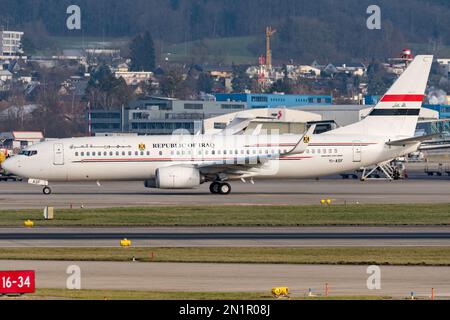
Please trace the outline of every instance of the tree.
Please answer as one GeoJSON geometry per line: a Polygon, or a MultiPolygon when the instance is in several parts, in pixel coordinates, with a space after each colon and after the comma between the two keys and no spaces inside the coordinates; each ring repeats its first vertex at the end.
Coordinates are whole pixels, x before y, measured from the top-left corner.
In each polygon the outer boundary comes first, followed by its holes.
{"type": "Polygon", "coordinates": [[[197,90],[200,92],[211,93],[213,88],[214,84],[213,78],[207,73],[202,72],[201,74],[200,72],[197,82],[197,90]]]}
{"type": "Polygon", "coordinates": [[[284,76],[283,79],[278,80],[273,84],[269,90],[270,93],[274,93],[276,92],[288,94],[292,94],[294,90],[294,85],[293,81],[289,78],[289,74],[286,65],[283,65],[283,72],[284,76]]]}
{"type": "Polygon", "coordinates": [[[161,91],[164,96],[171,98],[175,98],[175,97],[179,98],[185,96],[186,92],[186,85],[182,69],[178,67],[171,67],[162,78],[160,82],[161,91]]]}
{"type": "Polygon", "coordinates": [[[250,89],[252,85],[252,81],[246,72],[247,67],[245,66],[239,66],[233,65],[233,72],[232,87],[234,92],[236,93],[240,93],[245,92],[245,91],[250,89]]]}
{"type": "Polygon", "coordinates": [[[373,62],[368,66],[367,72],[368,82],[368,95],[382,95],[388,90],[392,83],[392,80],[383,65],[375,61],[371,61],[373,62]]]}
{"type": "Polygon", "coordinates": [[[27,36],[25,35],[22,39],[22,48],[25,55],[31,55],[36,53],[36,49],[35,45],[31,39],[27,36]]]}
{"type": "Polygon", "coordinates": [[[291,82],[288,80],[283,79],[279,79],[274,83],[272,85],[268,91],[270,92],[268,93],[275,93],[275,92],[279,93],[292,94],[293,92],[293,88],[291,82]]]}
{"type": "Polygon", "coordinates": [[[131,71],[151,71],[155,69],[155,52],[154,43],[151,35],[147,30],[144,34],[140,34],[133,39],[130,47],[132,64],[131,65],[131,71]]]}
{"type": "Polygon", "coordinates": [[[92,108],[99,108],[106,109],[117,108],[128,104],[132,97],[131,91],[122,77],[118,79],[112,74],[108,66],[102,65],[93,71],[86,90],[86,97],[92,108]]]}

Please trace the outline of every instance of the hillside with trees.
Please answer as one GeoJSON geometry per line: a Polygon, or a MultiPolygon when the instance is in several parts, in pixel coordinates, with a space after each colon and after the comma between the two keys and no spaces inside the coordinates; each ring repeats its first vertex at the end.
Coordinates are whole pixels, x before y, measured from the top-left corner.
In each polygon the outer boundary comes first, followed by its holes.
{"type": "MultiPolygon", "coordinates": [[[[264,41],[263,32],[266,25],[271,25],[279,31],[274,39],[275,59],[282,63],[291,60],[310,63],[313,59],[326,60],[340,60],[352,58],[380,58],[395,55],[405,46],[412,43],[422,44],[423,51],[431,52],[450,44],[450,2],[443,0],[380,0],[376,2],[382,8],[382,30],[370,30],[366,29],[367,7],[374,1],[366,0],[223,0],[95,0],[0,0],[0,25],[10,28],[20,28],[38,31],[32,35],[40,38],[36,43],[40,44],[45,43],[45,33],[54,36],[111,37],[127,37],[132,38],[148,29],[155,41],[169,44],[208,39],[231,37],[258,36],[248,49],[257,56],[264,52],[264,41]],[[82,31],[69,31],[66,27],[66,8],[73,4],[80,5],[82,12],[82,31]]],[[[34,43],[27,43],[31,48],[34,43]]]]}

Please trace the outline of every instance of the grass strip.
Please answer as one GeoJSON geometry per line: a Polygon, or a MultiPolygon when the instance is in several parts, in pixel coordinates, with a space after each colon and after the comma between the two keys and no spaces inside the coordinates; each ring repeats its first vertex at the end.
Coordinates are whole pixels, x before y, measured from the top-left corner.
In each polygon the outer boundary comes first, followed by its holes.
{"type": "MultiPolygon", "coordinates": [[[[114,290],[76,290],[54,289],[37,289],[35,294],[28,295],[20,297],[0,297],[0,300],[11,299],[32,299],[43,300],[69,299],[73,300],[77,299],[92,300],[274,300],[275,298],[268,293],[246,292],[158,292],[136,291],[114,290]]],[[[293,300],[381,300],[392,299],[391,297],[373,296],[349,296],[327,297],[317,297],[313,298],[298,296],[293,296],[293,300]]]]}
{"type": "Polygon", "coordinates": [[[6,210],[0,211],[0,226],[8,227],[15,226],[22,226],[25,220],[30,219],[35,222],[35,226],[91,226],[95,227],[112,226],[252,226],[331,226],[348,225],[352,226],[361,225],[367,226],[400,225],[450,225],[450,203],[448,204],[388,204],[366,205],[340,205],[322,206],[318,205],[298,206],[179,206],[122,208],[88,209],[56,209],[55,214],[55,219],[50,221],[44,220],[42,210],[6,210]]]}
{"type": "Polygon", "coordinates": [[[220,247],[214,248],[121,248],[0,248],[0,260],[38,260],[61,261],[99,261],[130,262],[134,260],[140,262],[212,263],[281,264],[316,264],[339,265],[367,265],[371,264],[380,265],[425,266],[450,266],[450,247],[377,247],[371,248],[363,247],[309,248],[224,248],[220,247]]]}

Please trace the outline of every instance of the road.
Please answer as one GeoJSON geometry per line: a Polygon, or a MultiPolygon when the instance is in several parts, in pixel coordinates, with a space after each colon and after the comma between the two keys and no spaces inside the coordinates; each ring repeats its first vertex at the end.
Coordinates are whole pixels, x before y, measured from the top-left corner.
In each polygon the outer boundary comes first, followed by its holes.
{"type": "Polygon", "coordinates": [[[213,292],[266,292],[269,298],[271,288],[278,286],[288,286],[294,296],[304,296],[310,287],[317,294],[323,294],[325,283],[329,284],[330,295],[359,295],[405,297],[409,296],[412,291],[418,296],[429,297],[431,293],[431,288],[435,288],[437,297],[450,297],[450,267],[407,267],[381,266],[381,290],[368,290],[367,285],[367,266],[292,265],[244,264],[169,263],[111,262],[8,261],[0,261],[0,269],[5,270],[13,269],[20,270],[37,270],[37,288],[65,288],[68,275],[66,271],[69,265],[78,265],[81,269],[81,285],[83,289],[137,290],[154,291],[213,292]]]}
{"type": "Polygon", "coordinates": [[[176,228],[36,228],[32,229],[16,228],[0,228],[0,247],[117,247],[120,239],[131,239],[135,247],[278,247],[324,247],[353,246],[366,247],[389,246],[450,246],[450,227],[313,227],[291,228],[267,228],[223,227],[206,228],[194,227],[176,228]]]}
{"type": "Polygon", "coordinates": [[[256,181],[255,185],[238,182],[232,182],[233,193],[226,196],[209,194],[208,185],[202,185],[199,189],[189,190],[161,190],[145,189],[141,182],[108,182],[99,187],[94,183],[52,184],[53,194],[49,196],[43,195],[40,187],[29,185],[25,183],[0,183],[0,199],[1,209],[43,208],[45,206],[53,206],[58,208],[81,207],[114,207],[177,205],[274,205],[297,204],[318,204],[322,198],[331,199],[336,203],[440,203],[448,203],[450,199],[450,179],[444,178],[431,178],[389,182],[385,181],[373,181],[361,182],[357,180],[326,179],[318,180],[290,180],[256,181]]]}

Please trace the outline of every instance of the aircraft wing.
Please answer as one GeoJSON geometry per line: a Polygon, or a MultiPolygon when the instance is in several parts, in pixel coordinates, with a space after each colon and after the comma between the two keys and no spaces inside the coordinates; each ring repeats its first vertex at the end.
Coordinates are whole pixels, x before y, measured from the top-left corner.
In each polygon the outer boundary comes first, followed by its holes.
{"type": "Polygon", "coordinates": [[[251,115],[244,114],[239,116],[238,116],[231,121],[228,125],[221,133],[223,135],[235,135],[241,133],[250,125],[251,121],[255,119],[255,116],[251,115]]]}
{"type": "Polygon", "coordinates": [[[431,135],[427,135],[415,137],[404,139],[386,142],[387,145],[392,146],[404,146],[414,144],[421,143],[424,141],[430,140],[436,137],[440,136],[440,134],[433,134],[431,135]]]}
{"type": "MultiPolygon", "coordinates": [[[[251,114],[240,114],[230,122],[227,126],[220,134],[223,135],[235,135],[240,134],[245,131],[252,121],[260,119],[261,120],[273,120],[277,118],[273,117],[267,117],[255,116],[251,114]]],[[[261,132],[261,127],[260,129],[256,129],[261,132]]]]}
{"type": "Polygon", "coordinates": [[[290,155],[301,154],[305,152],[309,144],[316,127],[316,125],[312,125],[308,130],[300,139],[294,148],[285,153],[279,154],[268,154],[240,156],[236,156],[235,158],[219,160],[217,161],[204,162],[195,166],[204,174],[216,174],[220,173],[238,175],[245,177],[251,177],[253,174],[252,169],[258,168],[265,164],[267,161],[281,157],[290,155]]]}

